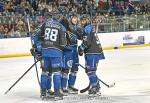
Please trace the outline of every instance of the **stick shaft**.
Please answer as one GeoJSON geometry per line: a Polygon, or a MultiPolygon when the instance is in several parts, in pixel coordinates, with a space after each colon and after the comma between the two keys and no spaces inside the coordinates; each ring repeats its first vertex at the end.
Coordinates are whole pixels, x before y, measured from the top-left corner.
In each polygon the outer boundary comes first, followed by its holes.
{"type": "MultiPolygon", "coordinates": [[[[38,80],[39,87],[40,85],[39,75],[38,72],[37,65],[35,64],[36,71],[36,75],[38,80]]],[[[27,19],[27,23],[29,32],[29,35],[31,36],[30,32],[31,32],[30,24],[29,20],[29,16],[27,19]]],[[[31,44],[33,48],[33,43],[31,37],[30,38],[31,40],[31,44]]],[[[34,56],[34,63],[36,60],[36,58],[34,56]]]]}
{"type": "MultiPolygon", "coordinates": [[[[109,85],[100,79],[98,78],[99,81],[105,85],[105,86],[110,87],[110,85],[109,85]]],[[[78,65],[84,69],[87,69],[85,67],[78,63],[78,65]]]]}
{"type": "Polygon", "coordinates": [[[32,67],[39,61],[37,61],[33,64],[32,65],[20,78],[8,89],[5,93],[6,95],[19,81],[32,69],[32,67]]]}

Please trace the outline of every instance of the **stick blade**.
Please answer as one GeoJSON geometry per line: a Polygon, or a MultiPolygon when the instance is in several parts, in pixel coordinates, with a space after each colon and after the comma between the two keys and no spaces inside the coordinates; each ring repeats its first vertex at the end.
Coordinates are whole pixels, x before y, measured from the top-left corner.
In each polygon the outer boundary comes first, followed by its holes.
{"type": "Polygon", "coordinates": [[[90,83],[87,87],[81,90],[80,89],[80,93],[83,93],[89,90],[90,86],[90,83]]]}
{"type": "Polygon", "coordinates": [[[8,90],[3,94],[5,95],[10,91],[8,90]]]}
{"type": "Polygon", "coordinates": [[[114,82],[108,86],[110,87],[108,88],[111,88],[115,86],[115,82],[114,82]]]}

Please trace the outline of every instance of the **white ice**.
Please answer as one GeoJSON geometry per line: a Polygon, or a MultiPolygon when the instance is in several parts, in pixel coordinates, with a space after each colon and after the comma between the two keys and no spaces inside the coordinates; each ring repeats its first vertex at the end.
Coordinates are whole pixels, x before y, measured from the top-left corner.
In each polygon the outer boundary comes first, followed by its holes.
{"type": "MultiPolygon", "coordinates": [[[[90,100],[86,98],[81,94],[80,93],[81,97],[77,97],[75,98],[71,97],[67,97],[60,101],[56,101],[56,103],[94,103],[92,102],[99,103],[150,103],[150,47],[143,47],[145,48],[127,49],[121,49],[115,50],[105,51],[104,50],[106,59],[102,61],[99,62],[98,70],[97,73],[98,77],[109,84],[110,83],[114,82],[116,83],[115,87],[111,88],[108,88],[102,84],[101,85],[101,89],[102,95],[101,97],[90,100]]],[[[33,63],[33,58],[31,57],[23,57],[19,58],[14,58],[0,59],[0,103],[51,103],[54,101],[42,101],[39,96],[40,92],[36,76],[35,68],[31,69],[27,74],[16,86],[12,88],[7,95],[4,95],[4,92],[23,74],[33,63]]],[[[80,68],[77,76],[77,81],[75,87],[81,89],[87,86],[89,81],[87,77],[82,68],[80,68]]],[[[84,57],[80,58],[80,62],[83,66],[84,64],[84,57]]],[[[38,69],[39,73],[39,75],[41,71],[39,67],[38,69]]]]}

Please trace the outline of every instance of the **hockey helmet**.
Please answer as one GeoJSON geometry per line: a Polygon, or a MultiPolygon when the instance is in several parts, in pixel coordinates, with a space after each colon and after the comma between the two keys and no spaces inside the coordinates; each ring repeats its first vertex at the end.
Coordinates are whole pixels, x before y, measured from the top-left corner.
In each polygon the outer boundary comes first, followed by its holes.
{"type": "Polygon", "coordinates": [[[77,14],[73,13],[72,13],[69,18],[69,21],[73,24],[77,24],[78,22],[78,18],[77,14]]]}
{"type": "Polygon", "coordinates": [[[81,24],[84,25],[89,24],[91,22],[90,17],[88,14],[83,14],[80,18],[81,24]]]}
{"type": "Polygon", "coordinates": [[[56,20],[61,21],[61,20],[63,17],[62,12],[61,14],[59,10],[54,10],[56,11],[52,11],[52,18],[56,20]]]}

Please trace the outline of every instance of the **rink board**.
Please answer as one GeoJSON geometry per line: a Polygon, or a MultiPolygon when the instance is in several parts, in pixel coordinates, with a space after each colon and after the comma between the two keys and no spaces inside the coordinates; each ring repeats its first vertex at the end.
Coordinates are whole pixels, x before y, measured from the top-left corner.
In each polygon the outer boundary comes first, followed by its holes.
{"type": "MultiPolygon", "coordinates": [[[[119,49],[126,48],[132,48],[143,47],[150,46],[150,30],[146,30],[148,31],[142,31],[126,32],[102,33],[97,34],[99,38],[103,48],[105,50],[119,49]]],[[[0,58],[18,57],[27,56],[31,56],[30,52],[31,46],[31,42],[30,38],[11,38],[7,39],[0,39],[0,58]]],[[[80,40],[79,43],[81,42],[80,40]]]]}

